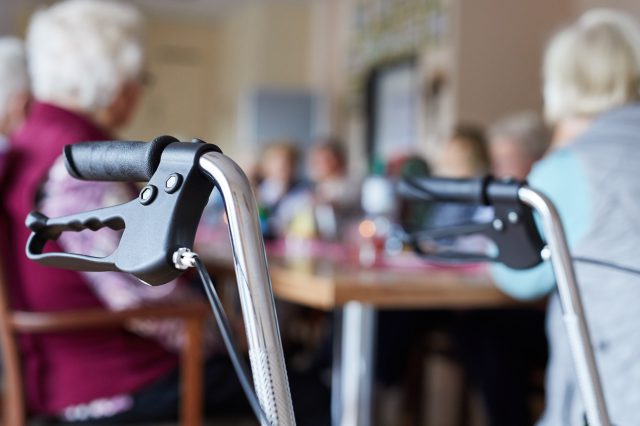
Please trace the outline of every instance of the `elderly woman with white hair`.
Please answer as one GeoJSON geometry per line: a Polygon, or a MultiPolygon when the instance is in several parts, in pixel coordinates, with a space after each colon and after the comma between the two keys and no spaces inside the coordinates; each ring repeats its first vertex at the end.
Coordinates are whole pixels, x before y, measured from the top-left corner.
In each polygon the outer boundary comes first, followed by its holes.
{"type": "MultiPolygon", "coordinates": [[[[28,29],[28,57],[35,99],[31,113],[22,127],[11,139],[13,160],[3,201],[9,218],[11,253],[23,253],[28,234],[23,222],[29,211],[38,208],[53,217],[120,203],[136,198],[136,187],[123,183],[98,183],[73,180],[66,172],[60,155],[64,145],[93,140],[109,140],[131,118],[141,94],[144,60],[142,20],[137,10],[125,3],[96,0],[70,0],[55,4],[34,14],[28,29]]],[[[132,323],[129,329],[122,329],[27,336],[21,342],[28,408],[31,412],[72,421],[97,421],[107,419],[111,422],[157,421],[176,416],[178,395],[177,352],[184,338],[182,323],[175,321],[149,321],[132,323]]],[[[24,255],[13,258],[11,288],[13,308],[34,311],[53,311],[101,307],[117,310],[148,304],[183,302],[202,297],[181,282],[158,288],[144,286],[131,277],[116,273],[82,273],[45,267],[28,261],[24,255]]],[[[244,408],[245,401],[227,358],[212,357],[206,365],[206,407],[209,414],[244,408]]],[[[105,255],[117,244],[118,235],[105,229],[61,238],[51,248],[60,251],[105,255]]],[[[209,353],[220,346],[212,328],[206,334],[209,353]]]]}
{"type": "MultiPolygon", "coordinates": [[[[544,93],[546,118],[552,124],[575,119],[588,123],[583,132],[536,165],[529,177],[530,184],[548,194],[557,207],[564,222],[573,256],[593,258],[622,265],[635,266],[640,258],[640,235],[637,230],[640,213],[640,83],[640,26],[632,17],[620,12],[598,9],[586,13],[579,20],[556,35],[547,49],[544,66],[544,93]]],[[[576,263],[577,275],[613,425],[640,425],[640,306],[640,276],[592,265],[576,263]]],[[[546,408],[540,424],[553,426],[584,425],[584,408],[573,367],[557,294],[552,294],[547,315],[547,333],[550,344],[550,360],[548,365],[546,408]]],[[[496,266],[494,275],[501,288],[513,296],[524,299],[538,297],[553,292],[555,285],[551,266],[548,262],[532,270],[519,272],[496,266]]]]}

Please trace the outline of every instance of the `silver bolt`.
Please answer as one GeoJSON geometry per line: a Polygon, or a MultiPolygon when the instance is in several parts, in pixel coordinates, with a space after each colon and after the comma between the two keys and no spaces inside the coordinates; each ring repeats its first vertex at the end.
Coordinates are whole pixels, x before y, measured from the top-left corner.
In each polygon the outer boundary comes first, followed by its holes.
{"type": "Polygon", "coordinates": [[[140,203],[144,205],[148,205],[152,203],[156,195],[157,189],[152,185],[148,185],[142,189],[139,196],[140,203]]]}
{"type": "Polygon", "coordinates": [[[146,201],[147,200],[151,198],[153,192],[151,188],[145,188],[142,193],[141,196],[142,199],[146,201]]]}
{"type": "Polygon", "coordinates": [[[543,260],[549,260],[551,257],[551,251],[549,247],[545,245],[541,251],[540,255],[543,260]]]}
{"type": "Polygon", "coordinates": [[[178,190],[182,182],[182,177],[180,174],[176,173],[172,173],[166,178],[164,188],[165,192],[169,193],[170,194],[178,190]]]}
{"type": "Polygon", "coordinates": [[[184,248],[180,248],[173,253],[172,260],[176,269],[185,270],[191,267],[195,267],[195,259],[198,257],[197,253],[193,252],[190,249],[182,247],[184,248]]]}
{"type": "Polygon", "coordinates": [[[169,189],[173,188],[177,183],[178,181],[178,179],[176,175],[172,175],[166,180],[165,185],[166,188],[169,189]]]}
{"type": "Polygon", "coordinates": [[[519,215],[515,212],[513,211],[508,213],[508,219],[511,224],[517,224],[519,220],[519,215]]]}
{"type": "Polygon", "coordinates": [[[503,230],[504,229],[504,225],[503,221],[499,219],[495,219],[492,223],[493,229],[499,232],[503,230]]]}

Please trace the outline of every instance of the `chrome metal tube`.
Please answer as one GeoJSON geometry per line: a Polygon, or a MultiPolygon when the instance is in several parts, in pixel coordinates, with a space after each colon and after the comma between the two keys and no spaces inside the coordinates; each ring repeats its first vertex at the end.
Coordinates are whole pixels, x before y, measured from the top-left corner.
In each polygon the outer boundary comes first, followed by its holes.
{"type": "Polygon", "coordinates": [[[589,426],[611,426],[601,382],[590,337],[576,278],[572,260],[569,251],[563,226],[557,211],[549,199],[541,193],[528,187],[522,187],[518,194],[521,201],[539,213],[542,219],[542,225],[550,253],[563,313],[563,317],[568,336],[578,382],[585,408],[589,426]]]}
{"type": "Polygon", "coordinates": [[[333,420],[335,425],[369,426],[373,424],[372,417],[372,400],[373,396],[375,360],[374,352],[376,341],[376,329],[377,315],[374,307],[358,302],[352,301],[345,304],[342,310],[341,357],[340,367],[342,380],[337,384],[340,388],[339,393],[341,397],[339,418],[333,420]]]}
{"type": "Polygon", "coordinates": [[[201,157],[199,163],[201,168],[215,183],[222,195],[227,215],[240,298],[249,346],[249,354],[255,389],[259,400],[271,424],[289,426],[295,423],[284,357],[263,241],[258,219],[257,206],[247,177],[237,164],[223,154],[215,152],[208,152],[201,157]]]}

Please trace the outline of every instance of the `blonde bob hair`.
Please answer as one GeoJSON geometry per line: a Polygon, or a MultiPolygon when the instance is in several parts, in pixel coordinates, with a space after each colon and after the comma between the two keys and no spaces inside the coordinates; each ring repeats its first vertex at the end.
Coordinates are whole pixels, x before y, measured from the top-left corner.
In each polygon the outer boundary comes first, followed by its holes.
{"type": "Polygon", "coordinates": [[[138,10],[129,4],[106,0],[66,0],[36,12],[29,25],[27,36],[28,57],[34,96],[39,100],[92,113],[107,107],[112,103],[124,84],[140,78],[143,69],[144,59],[142,18],[138,10]]]}
{"type": "Polygon", "coordinates": [[[554,36],[546,50],[543,69],[544,83],[545,118],[552,124],[569,117],[591,117],[608,110],[640,99],[640,27],[633,17],[623,12],[607,9],[594,9],[583,14],[577,21],[554,36]]]}

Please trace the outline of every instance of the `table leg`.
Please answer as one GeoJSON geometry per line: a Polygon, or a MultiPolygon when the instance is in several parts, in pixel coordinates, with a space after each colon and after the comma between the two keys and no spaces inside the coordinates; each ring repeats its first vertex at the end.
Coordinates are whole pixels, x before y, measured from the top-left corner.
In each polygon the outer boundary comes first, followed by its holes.
{"type": "Polygon", "coordinates": [[[371,426],[372,404],[375,360],[374,355],[376,328],[376,311],[374,307],[357,302],[348,302],[338,314],[336,320],[336,334],[334,338],[334,347],[332,399],[332,425],[337,426],[371,426]]]}

